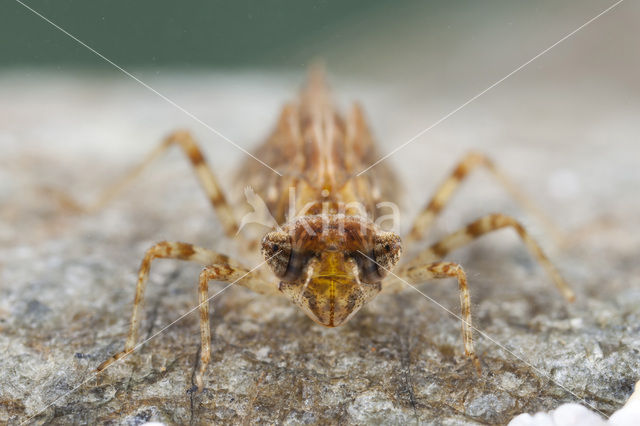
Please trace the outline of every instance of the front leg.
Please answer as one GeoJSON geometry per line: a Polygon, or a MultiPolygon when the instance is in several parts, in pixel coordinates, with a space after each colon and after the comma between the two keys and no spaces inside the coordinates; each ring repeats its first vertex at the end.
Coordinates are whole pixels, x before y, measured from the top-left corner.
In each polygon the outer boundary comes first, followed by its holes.
{"type": "MultiPolygon", "coordinates": [[[[146,286],[152,261],[157,258],[170,258],[194,262],[209,266],[204,271],[209,271],[208,276],[212,279],[229,282],[247,287],[254,291],[261,293],[277,293],[275,286],[271,286],[260,277],[254,269],[248,270],[235,261],[231,260],[228,256],[214,252],[210,250],[180,242],[162,242],[155,245],[148,250],[140,266],[128,336],[123,350],[115,354],[98,366],[96,371],[101,372],[117,360],[126,356],[135,350],[146,286]]],[[[202,281],[200,296],[202,298],[202,281]]]]}
{"type": "Polygon", "coordinates": [[[468,288],[466,275],[462,267],[458,264],[450,262],[436,262],[423,265],[404,268],[396,275],[392,275],[398,280],[413,284],[419,284],[427,280],[435,279],[456,278],[458,283],[461,308],[461,323],[462,337],[466,354],[472,361],[479,375],[481,372],[481,365],[474,349],[472,333],[473,328],[472,324],[470,294],[468,288]]]}
{"type": "Polygon", "coordinates": [[[199,279],[199,299],[200,325],[201,345],[199,369],[195,376],[195,386],[199,392],[204,389],[203,382],[203,378],[211,358],[211,338],[210,331],[209,310],[208,281],[216,281],[226,282],[231,283],[217,294],[233,284],[237,284],[252,288],[255,292],[265,293],[265,289],[269,288],[273,291],[277,286],[270,286],[251,271],[242,268],[232,267],[228,264],[219,264],[205,267],[200,274],[199,279]]]}
{"type": "Polygon", "coordinates": [[[227,287],[236,282],[240,281],[246,277],[249,271],[231,267],[228,265],[212,265],[207,267],[200,273],[199,280],[199,301],[201,348],[200,353],[200,363],[198,371],[195,376],[195,385],[198,392],[204,390],[203,381],[203,377],[211,358],[211,340],[209,316],[209,308],[208,283],[210,280],[227,282],[231,282],[227,287]]]}

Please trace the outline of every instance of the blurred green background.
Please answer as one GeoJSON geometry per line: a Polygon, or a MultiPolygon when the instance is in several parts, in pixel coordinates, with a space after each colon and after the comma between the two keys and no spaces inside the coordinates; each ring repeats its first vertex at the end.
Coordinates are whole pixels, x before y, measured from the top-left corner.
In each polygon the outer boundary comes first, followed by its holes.
{"type": "MultiPolygon", "coordinates": [[[[448,84],[456,89],[481,87],[504,75],[614,3],[602,0],[520,1],[491,0],[485,1],[418,1],[404,0],[302,1],[290,0],[268,1],[196,1],[24,0],[26,4],[126,69],[176,69],[183,70],[258,68],[303,70],[313,58],[324,57],[332,72],[367,76],[396,82],[415,82],[427,92],[448,84]]],[[[5,0],[0,7],[0,69],[42,68],[62,70],[79,69],[114,72],[108,64],[14,0],[5,0]]],[[[545,59],[559,68],[545,70],[555,76],[567,69],[581,79],[582,70],[605,74],[639,66],[639,55],[629,53],[638,46],[628,32],[636,27],[640,14],[639,2],[626,2],[552,51],[545,59]]],[[[544,66],[546,61],[539,61],[532,69],[544,66]]],[[[629,73],[625,72],[618,77],[629,80],[629,73]]]]}
{"type": "MultiPolygon", "coordinates": [[[[521,46],[526,57],[545,45],[538,43],[537,36],[549,33],[549,44],[612,3],[599,0],[577,1],[416,1],[402,0],[302,1],[290,0],[268,1],[210,1],[200,0],[185,2],[144,0],[140,1],[104,0],[24,0],[26,4],[117,63],[127,67],[231,68],[242,67],[299,67],[318,55],[355,70],[367,69],[374,65],[384,66],[390,61],[406,61],[408,66],[417,63],[416,58],[428,56],[431,67],[450,62],[449,58],[478,44],[477,51],[488,41],[500,41],[502,51],[521,46]]],[[[106,65],[90,52],[13,0],[5,0],[0,8],[0,67],[40,66],[101,68],[106,65]]]]}
{"type": "MultiPolygon", "coordinates": [[[[190,70],[284,69],[302,72],[314,58],[323,57],[332,73],[369,77],[428,93],[442,89],[468,91],[485,87],[526,61],[615,2],[602,0],[553,0],[531,1],[496,0],[422,1],[402,0],[302,1],[290,0],[268,1],[212,1],[198,0],[186,2],[142,0],[135,1],[111,0],[23,0],[26,4],[124,68],[153,70],[158,73],[165,69],[190,70]]],[[[529,76],[539,70],[558,81],[584,77],[586,71],[590,80],[604,75],[615,83],[620,80],[636,85],[632,70],[638,70],[640,63],[634,32],[640,15],[640,2],[627,1],[562,44],[527,69],[529,76]]],[[[39,69],[64,71],[81,69],[118,74],[111,66],[14,0],[4,0],[0,6],[0,69],[39,69]]],[[[540,76],[533,76],[531,81],[541,82],[540,76]]]]}
{"type": "MultiPolygon", "coordinates": [[[[301,1],[291,0],[269,1],[208,1],[200,0],[185,2],[148,0],[140,1],[80,1],[76,0],[56,1],[25,0],[25,3],[118,63],[130,66],[224,67],[259,66],[295,66],[306,56],[317,56],[338,47],[352,34],[351,29],[355,27],[363,35],[381,30],[378,18],[386,14],[401,13],[408,7],[415,7],[418,3],[407,1],[358,0],[350,1],[301,1]],[[319,48],[319,40],[326,41],[323,48],[319,48]]],[[[42,65],[96,67],[104,66],[94,55],[12,0],[4,1],[1,30],[0,65],[7,66],[42,65]]],[[[441,7],[434,2],[433,11],[441,7]]]]}

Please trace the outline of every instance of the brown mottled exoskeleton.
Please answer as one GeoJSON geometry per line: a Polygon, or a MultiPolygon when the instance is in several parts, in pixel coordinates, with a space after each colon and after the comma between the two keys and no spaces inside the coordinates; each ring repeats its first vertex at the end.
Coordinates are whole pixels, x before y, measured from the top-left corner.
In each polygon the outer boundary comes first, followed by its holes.
{"type": "Polygon", "coordinates": [[[515,219],[501,214],[493,214],[479,219],[457,232],[452,233],[406,262],[399,262],[404,247],[424,237],[436,216],[444,207],[461,181],[477,166],[485,167],[521,201],[522,197],[485,156],[477,154],[467,155],[438,189],[435,195],[419,215],[405,238],[380,228],[376,222],[380,215],[376,208],[381,201],[396,202],[399,184],[392,172],[383,163],[361,175],[356,174],[380,158],[361,111],[356,104],[345,118],[333,107],[321,71],[311,71],[309,80],[298,101],[285,107],[272,134],[254,155],[277,170],[279,175],[249,158],[243,166],[239,180],[243,186],[250,186],[262,199],[279,226],[258,240],[237,237],[238,221],[199,149],[189,133],[182,130],[169,135],[141,166],[103,195],[94,208],[102,206],[159,154],[175,144],[185,152],[227,235],[237,240],[249,251],[256,252],[259,245],[271,272],[264,268],[250,269],[222,254],[181,242],[160,242],[147,251],[139,271],[130,330],[124,349],[100,365],[99,371],[133,351],[137,338],[143,297],[151,263],[155,258],[172,258],[200,263],[204,266],[199,279],[201,347],[200,365],[195,377],[195,385],[201,390],[206,369],[210,359],[210,335],[208,297],[208,283],[213,280],[238,284],[257,292],[286,295],[312,319],[321,325],[333,327],[343,324],[378,293],[398,291],[407,283],[420,283],[430,279],[457,278],[462,310],[462,334],[466,354],[480,372],[480,363],[473,347],[469,292],[465,273],[460,265],[441,260],[450,252],[489,232],[506,227],[513,228],[533,255],[547,271],[560,291],[569,301],[574,298],[573,293],[537,244],[515,219]]]}

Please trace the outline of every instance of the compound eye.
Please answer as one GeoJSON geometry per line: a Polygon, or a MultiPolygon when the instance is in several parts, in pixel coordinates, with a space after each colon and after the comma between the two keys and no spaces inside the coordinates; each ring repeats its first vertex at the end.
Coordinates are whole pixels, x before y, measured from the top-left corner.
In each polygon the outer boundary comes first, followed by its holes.
{"type": "Polygon", "coordinates": [[[373,257],[377,265],[377,270],[378,274],[381,278],[386,276],[389,270],[390,270],[397,264],[402,252],[402,244],[399,236],[391,232],[380,232],[374,238],[373,257]]]}
{"type": "Polygon", "coordinates": [[[267,234],[263,237],[262,242],[261,252],[267,263],[277,277],[281,278],[286,275],[290,260],[292,251],[292,247],[290,235],[288,233],[280,231],[275,231],[267,234]]]}

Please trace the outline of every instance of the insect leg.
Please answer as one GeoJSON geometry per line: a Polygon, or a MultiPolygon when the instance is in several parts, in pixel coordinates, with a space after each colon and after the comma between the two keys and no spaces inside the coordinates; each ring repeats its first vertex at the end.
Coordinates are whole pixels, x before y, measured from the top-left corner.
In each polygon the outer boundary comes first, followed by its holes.
{"type": "Polygon", "coordinates": [[[208,364],[211,358],[211,341],[209,315],[208,281],[215,281],[232,282],[239,279],[238,284],[252,287],[246,283],[250,282],[259,282],[258,278],[249,276],[242,278],[248,271],[231,268],[227,265],[212,265],[207,267],[200,273],[199,280],[199,302],[200,324],[201,347],[199,368],[195,376],[195,384],[198,391],[204,390],[203,380],[208,364]]]}
{"type": "Polygon", "coordinates": [[[220,279],[213,274],[211,270],[205,268],[201,273],[199,279],[199,300],[200,322],[201,347],[200,350],[200,363],[198,371],[195,376],[195,384],[199,392],[203,390],[203,377],[211,357],[211,351],[210,344],[211,340],[209,318],[208,282],[211,279],[220,279]]]}
{"type": "Polygon", "coordinates": [[[507,227],[513,228],[518,234],[529,251],[545,269],[552,279],[557,288],[567,300],[572,301],[575,299],[575,294],[555,267],[544,253],[539,245],[524,228],[521,224],[511,217],[501,214],[490,214],[477,220],[458,231],[450,234],[419,254],[406,265],[405,268],[410,268],[440,259],[452,251],[468,244],[486,233],[507,227]]]}
{"type": "Polygon", "coordinates": [[[80,212],[91,213],[102,208],[120,193],[123,189],[134,181],[142,172],[148,166],[163,153],[167,151],[172,145],[178,145],[184,152],[190,161],[199,182],[206,194],[224,228],[225,232],[228,236],[234,236],[238,230],[238,226],[232,210],[221,190],[217,180],[206,162],[202,153],[190,133],[186,131],[176,131],[167,136],[158,147],[151,152],[141,163],[119,180],[104,190],[95,202],[87,206],[80,205],[67,195],[56,190],[52,190],[54,196],[66,207],[80,212]]]}
{"type": "Polygon", "coordinates": [[[482,154],[472,152],[466,155],[450,175],[440,186],[428,204],[415,219],[411,229],[404,240],[407,245],[424,237],[438,215],[449,201],[454,192],[471,171],[480,166],[485,167],[518,202],[541,222],[556,241],[561,241],[560,233],[549,219],[526,197],[522,193],[494,164],[489,158],[482,154]]]}
{"type": "Polygon", "coordinates": [[[456,278],[458,283],[461,308],[462,330],[462,336],[466,355],[471,359],[479,374],[481,373],[481,367],[480,362],[475,352],[473,343],[470,295],[467,283],[466,274],[460,265],[450,262],[436,262],[404,269],[400,274],[401,278],[404,275],[409,282],[416,284],[433,279],[456,278]]]}
{"type": "Polygon", "coordinates": [[[251,272],[226,256],[209,250],[184,243],[176,242],[162,242],[155,245],[148,250],[140,266],[133,308],[128,336],[123,350],[117,353],[98,366],[97,371],[101,371],[117,360],[130,353],[134,350],[137,340],[142,306],[151,263],[155,258],[171,258],[194,262],[209,266],[205,270],[217,271],[216,280],[232,282],[237,280],[236,284],[244,286],[258,292],[264,293],[269,291],[269,286],[260,278],[256,272],[251,272]]]}

